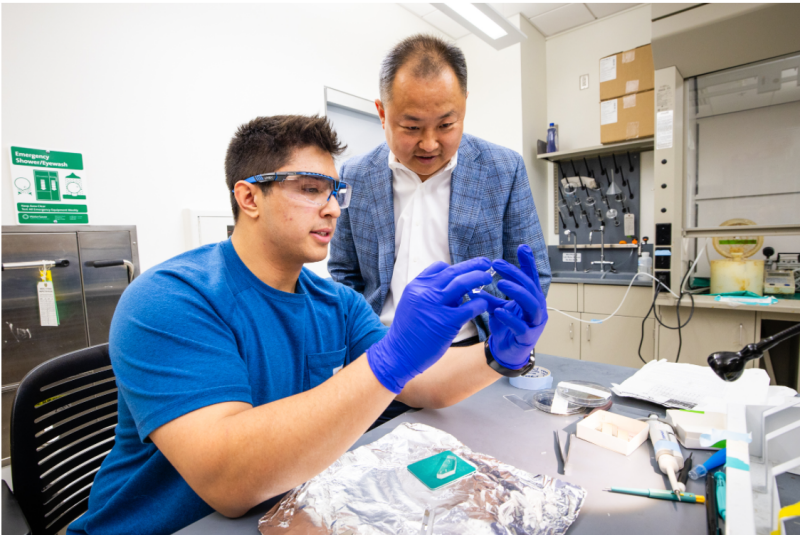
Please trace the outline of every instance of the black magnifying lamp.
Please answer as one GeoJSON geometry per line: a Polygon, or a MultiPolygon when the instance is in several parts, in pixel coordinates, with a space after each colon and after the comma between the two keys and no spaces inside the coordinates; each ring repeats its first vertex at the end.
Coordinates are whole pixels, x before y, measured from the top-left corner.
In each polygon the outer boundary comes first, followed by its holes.
{"type": "Polygon", "coordinates": [[[772,336],[753,344],[749,344],[738,352],[720,352],[714,353],[708,357],[708,363],[718,376],[724,380],[729,382],[738,380],[741,376],[744,370],[745,364],[749,361],[762,357],[764,351],[768,350],[793,336],[800,334],[800,323],[791,327],[772,336]]]}

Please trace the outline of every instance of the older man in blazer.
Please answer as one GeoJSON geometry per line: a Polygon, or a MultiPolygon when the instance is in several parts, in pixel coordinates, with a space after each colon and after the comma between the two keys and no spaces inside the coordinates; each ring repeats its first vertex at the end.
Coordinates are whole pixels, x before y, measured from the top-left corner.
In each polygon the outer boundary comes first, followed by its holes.
{"type": "MultiPolygon", "coordinates": [[[[502,258],[518,266],[517,247],[527,243],[533,251],[543,291],[548,292],[551,276],[546,247],[522,157],[516,152],[463,133],[467,93],[466,61],[460,49],[436,37],[417,35],[400,42],[383,61],[380,79],[381,99],[375,101],[388,141],[369,153],[345,162],[340,175],[354,187],[350,207],[342,212],[331,245],[328,268],[333,279],[361,292],[385,324],[391,323],[404,286],[435,260],[455,264],[474,257],[502,258]]],[[[472,345],[488,338],[488,316],[485,312],[463,328],[453,345],[472,345]]],[[[503,298],[493,284],[484,289],[503,298]]]]}

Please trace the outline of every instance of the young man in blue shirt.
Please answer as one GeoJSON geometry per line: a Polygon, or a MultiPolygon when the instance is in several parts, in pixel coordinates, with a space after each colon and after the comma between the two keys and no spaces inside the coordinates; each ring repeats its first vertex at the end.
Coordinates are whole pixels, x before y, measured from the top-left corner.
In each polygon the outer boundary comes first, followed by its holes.
{"type": "Polygon", "coordinates": [[[339,181],[332,158],[343,149],[326,120],[315,117],[280,116],[258,118],[240,128],[228,148],[225,173],[236,223],[231,239],[184,253],[146,272],[129,287],[120,301],[111,326],[110,351],[119,390],[119,420],[114,447],[104,461],[92,488],[88,511],[70,526],[69,534],[172,533],[214,511],[236,518],[261,502],[284,493],[320,473],[344,453],[395,398],[420,407],[442,407],[456,403],[501,377],[528,369],[530,352],[544,327],[547,312],[530,251],[521,251],[522,271],[501,260],[491,264],[509,280],[501,281],[512,302],[481,294],[482,299],[463,300],[472,288],[490,283],[489,260],[481,257],[453,266],[440,262],[432,265],[406,287],[391,328],[385,328],[361,295],[342,285],[319,278],[302,265],[324,259],[339,216],[350,199],[345,177],[339,181]],[[487,347],[449,348],[463,324],[490,309],[494,331],[487,347]]]}

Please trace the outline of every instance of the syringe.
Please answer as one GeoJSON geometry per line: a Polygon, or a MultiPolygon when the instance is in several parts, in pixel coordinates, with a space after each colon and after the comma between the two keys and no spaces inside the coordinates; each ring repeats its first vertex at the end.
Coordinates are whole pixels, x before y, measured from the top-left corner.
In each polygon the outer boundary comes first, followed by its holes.
{"type": "Polygon", "coordinates": [[[657,414],[651,414],[648,423],[650,430],[650,439],[653,445],[658,465],[662,472],[668,476],[673,491],[680,502],[680,493],[686,492],[686,485],[677,481],[676,473],[682,469],[684,465],[684,460],[683,455],[677,440],[671,427],[668,425],[659,421],[657,414]]]}

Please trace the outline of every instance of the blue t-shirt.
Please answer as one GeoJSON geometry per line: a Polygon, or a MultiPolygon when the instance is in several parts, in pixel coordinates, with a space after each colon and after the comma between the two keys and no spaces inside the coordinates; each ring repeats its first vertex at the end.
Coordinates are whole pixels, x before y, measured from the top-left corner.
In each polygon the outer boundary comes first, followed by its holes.
{"type": "Polygon", "coordinates": [[[102,464],[92,487],[88,512],[71,524],[69,535],[170,534],[214,511],[197,495],[148,438],[155,429],[191,411],[217,403],[239,401],[258,406],[309,390],[329,379],[338,368],[353,361],[384,336],[387,329],[361,295],[347,287],[319,277],[303,268],[294,294],[278,291],[261,282],[241,261],[229,240],[182,254],[142,274],[124,293],[115,312],[110,331],[110,353],[118,385],[118,422],[115,445],[102,464]]]}

